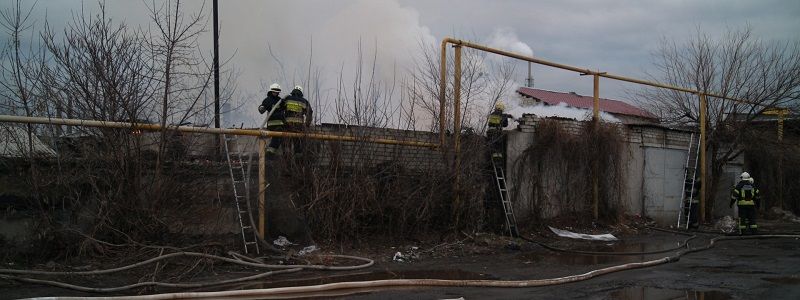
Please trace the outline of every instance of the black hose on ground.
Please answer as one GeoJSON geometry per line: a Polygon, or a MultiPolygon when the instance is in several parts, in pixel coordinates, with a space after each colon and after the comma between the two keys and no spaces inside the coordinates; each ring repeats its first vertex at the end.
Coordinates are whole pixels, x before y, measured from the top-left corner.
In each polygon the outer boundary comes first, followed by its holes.
{"type": "Polygon", "coordinates": [[[575,250],[560,248],[541,242],[533,240],[524,236],[520,235],[520,238],[524,240],[538,245],[544,248],[552,251],[576,254],[591,255],[617,256],[638,255],[645,255],[665,253],[688,247],[688,242],[698,237],[696,235],[687,233],[651,227],[646,228],[690,236],[677,246],[671,248],[651,251],[627,252],[616,252],[594,251],[575,250]]]}
{"type": "MultiPolygon", "coordinates": [[[[800,235],[759,235],[755,236],[722,236],[711,239],[708,245],[679,252],[674,255],[644,262],[632,263],[608,267],[590,271],[586,273],[556,278],[507,281],[508,280],[449,280],[427,279],[399,279],[333,283],[320,285],[287,287],[265,289],[243,290],[211,292],[190,292],[120,297],[104,297],[104,299],[137,299],[141,300],[202,298],[245,297],[266,297],[270,296],[295,297],[310,293],[339,290],[367,288],[376,289],[417,286],[462,287],[535,287],[562,284],[585,280],[610,273],[659,265],[678,261],[682,256],[692,253],[712,249],[717,241],[759,239],[786,238],[800,239],[800,235]]],[[[85,299],[83,298],[56,297],[47,299],[85,299]]]]}
{"type": "MultiPolygon", "coordinates": [[[[700,233],[703,234],[708,234],[720,236],[740,236],[736,231],[729,233],[714,231],[694,229],[686,230],[678,230],[655,227],[646,226],[646,228],[660,231],[678,234],[689,235],[700,233]]],[[[763,231],[759,231],[759,235],[796,235],[800,234],[800,232],[781,232],[763,231]]]]}

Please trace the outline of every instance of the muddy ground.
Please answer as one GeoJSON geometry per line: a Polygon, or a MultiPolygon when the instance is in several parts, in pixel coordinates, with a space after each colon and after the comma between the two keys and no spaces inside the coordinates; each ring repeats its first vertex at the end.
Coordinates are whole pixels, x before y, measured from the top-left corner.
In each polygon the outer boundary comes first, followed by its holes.
{"type": "MultiPolygon", "coordinates": [[[[760,240],[724,241],[711,250],[686,255],[676,262],[647,268],[618,272],[579,282],[553,286],[532,288],[434,288],[420,287],[383,290],[352,290],[323,294],[308,294],[307,298],[376,299],[677,299],[800,299],[800,239],[771,239],[760,240]]],[[[481,279],[518,280],[560,277],[620,264],[657,259],[674,253],[629,256],[579,255],[552,251],[532,243],[490,234],[462,233],[446,242],[410,240],[402,241],[385,240],[374,244],[362,244],[357,247],[324,245],[320,253],[343,253],[374,258],[377,264],[369,268],[353,271],[309,271],[282,275],[258,282],[192,290],[203,291],[262,288],[318,284],[331,282],[402,278],[481,279]],[[402,262],[392,260],[397,251],[410,258],[402,262]]],[[[592,242],[559,238],[545,230],[529,231],[526,237],[562,248],[596,251],[649,251],[675,247],[685,240],[687,236],[641,228],[605,228],[621,238],[619,242],[592,242]]],[[[188,262],[173,264],[157,275],[159,280],[209,281],[255,274],[252,269],[219,264],[204,266],[188,262]]],[[[18,283],[0,280],[0,299],[50,296],[91,296],[162,293],[178,291],[173,289],[153,289],[107,294],[86,293],[46,286],[18,283]]],[[[150,278],[153,265],[129,272],[86,278],[69,277],[64,281],[99,286],[113,286],[150,278]]],[[[800,233],[800,224],[775,221],[762,221],[762,233],[800,233]]],[[[706,245],[710,239],[720,235],[711,233],[696,233],[698,237],[690,242],[691,247],[706,245]]],[[[605,229],[582,228],[586,232],[601,232],[605,229]]]]}

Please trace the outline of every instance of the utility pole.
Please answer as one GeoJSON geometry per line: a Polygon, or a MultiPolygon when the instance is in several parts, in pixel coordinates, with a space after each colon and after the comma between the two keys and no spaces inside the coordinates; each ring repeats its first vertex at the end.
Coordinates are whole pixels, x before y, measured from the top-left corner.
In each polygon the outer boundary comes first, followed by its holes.
{"type": "MultiPolygon", "coordinates": [[[[220,114],[219,91],[219,35],[218,28],[219,30],[218,17],[218,0],[213,0],[213,39],[214,53],[213,55],[214,65],[214,122],[215,128],[220,128],[220,114]]],[[[220,156],[221,136],[217,134],[215,150],[215,157],[219,158],[220,156]]]]}

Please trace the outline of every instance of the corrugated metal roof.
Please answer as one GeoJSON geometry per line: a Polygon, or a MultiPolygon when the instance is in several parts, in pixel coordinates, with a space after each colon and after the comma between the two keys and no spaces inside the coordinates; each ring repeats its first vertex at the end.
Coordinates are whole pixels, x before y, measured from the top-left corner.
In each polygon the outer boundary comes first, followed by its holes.
{"type": "MultiPolygon", "coordinates": [[[[15,126],[2,126],[0,129],[0,157],[11,158],[19,158],[26,157],[30,147],[27,132],[25,129],[15,126]]],[[[55,151],[40,140],[37,136],[33,135],[32,139],[35,155],[52,157],[56,155],[55,151]]]]}
{"type": "MultiPolygon", "coordinates": [[[[559,103],[564,103],[569,106],[578,108],[593,109],[593,97],[579,95],[572,93],[557,92],[525,87],[521,87],[516,91],[524,96],[534,98],[549,105],[556,105],[559,103]]],[[[652,119],[656,119],[656,116],[640,108],[618,100],[599,98],[600,110],[608,113],[626,115],[652,119]]]]}

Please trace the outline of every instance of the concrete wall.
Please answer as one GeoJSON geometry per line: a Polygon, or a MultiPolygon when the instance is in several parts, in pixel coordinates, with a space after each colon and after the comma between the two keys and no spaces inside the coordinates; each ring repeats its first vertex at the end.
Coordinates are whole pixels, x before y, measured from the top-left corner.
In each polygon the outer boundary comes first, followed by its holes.
{"type": "MultiPolygon", "coordinates": [[[[620,133],[624,142],[622,154],[623,161],[627,162],[623,169],[625,184],[619,203],[625,213],[650,217],[661,225],[671,225],[676,222],[681,198],[683,179],[691,132],[676,130],[654,125],[638,125],[630,124],[624,126],[620,133]]],[[[532,116],[524,116],[517,131],[507,131],[507,164],[510,170],[516,166],[523,151],[535,141],[535,124],[537,120],[532,116]]],[[[512,196],[519,219],[524,220],[537,210],[542,210],[544,218],[558,213],[551,210],[555,203],[533,203],[533,196],[524,192],[518,195],[512,196]]],[[[530,191],[530,183],[525,179],[536,176],[535,170],[530,170],[530,174],[521,178],[510,176],[508,180],[512,191],[518,186],[524,191],[530,191]]],[[[582,123],[572,120],[559,120],[565,130],[574,134],[579,133],[582,123]]],[[[545,189],[545,194],[555,194],[558,192],[545,189]]],[[[550,201],[559,201],[557,197],[545,197],[550,201]]],[[[721,186],[727,186],[726,182],[721,186]]]]}

